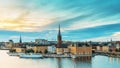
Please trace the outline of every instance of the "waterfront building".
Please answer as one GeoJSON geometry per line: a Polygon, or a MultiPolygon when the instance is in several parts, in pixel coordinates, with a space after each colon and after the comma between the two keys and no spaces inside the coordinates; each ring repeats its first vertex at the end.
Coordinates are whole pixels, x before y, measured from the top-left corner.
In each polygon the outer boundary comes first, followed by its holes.
{"type": "Polygon", "coordinates": [[[46,45],[35,45],[33,49],[34,53],[43,53],[47,52],[48,46],[46,45]]]}
{"type": "Polygon", "coordinates": [[[19,47],[15,47],[11,49],[18,53],[24,53],[26,49],[24,48],[19,47]]]}
{"type": "Polygon", "coordinates": [[[68,48],[70,49],[70,53],[74,55],[92,55],[92,47],[88,45],[80,43],[78,44],[71,44],[68,48]]]}
{"type": "Polygon", "coordinates": [[[52,46],[48,46],[48,52],[51,53],[56,53],[56,49],[55,45],[50,45],[52,46]]]}
{"type": "Polygon", "coordinates": [[[109,46],[104,46],[106,45],[102,46],[102,52],[109,52],[109,46]]]}
{"type": "Polygon", "coordinates": [[[41,45],[39,44],[46,45],[50,44],[50,42],[44,39],[35,39],[35,44],[38,44],[41,45]]]}
{"type": "Polygon", "coordinates": [[[96,46],[96,51],[101,51],[101,47],[100,46],[96,46]]]}
{"type": "Polygon", "coordinates": [[[70,49],[69,49],[67,44],[62,44],[62,45],[56,48],[56,53],[59,54],[66,54],[70,52],[70,49]]]}

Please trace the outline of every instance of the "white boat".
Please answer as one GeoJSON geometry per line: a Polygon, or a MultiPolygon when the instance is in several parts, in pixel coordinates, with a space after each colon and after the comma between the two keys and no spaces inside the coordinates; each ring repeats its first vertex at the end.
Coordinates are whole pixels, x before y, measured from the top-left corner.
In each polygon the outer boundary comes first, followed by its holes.
{"type": "Polygon", "coordinates": [[[74,59],[78,57],[76,55],[72,55],[70,56],[74,59]]]}
{"type": "Polygon", "coordinates": [[[20,54],[19,57],[22,58],[42,58],[43,57],[42,54],[29,53],[23,53],[25,54],[20,54]]]}
{"type": "Polygon", "coordinates": [[[8,52],[6,53],[10,56],[19,56],[20,54],[24,54],[22,53],[16,53],[12,52],[8,52]]]}

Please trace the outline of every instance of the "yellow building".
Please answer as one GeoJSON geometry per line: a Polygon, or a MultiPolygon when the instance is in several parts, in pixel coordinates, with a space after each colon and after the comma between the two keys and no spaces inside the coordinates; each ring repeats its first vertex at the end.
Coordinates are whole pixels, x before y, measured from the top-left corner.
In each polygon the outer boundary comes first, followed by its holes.
{"type": "Polygon", "coordinates": [[[67,47],[70,49],[70,53],[73,54],[77,54],[77,47],[72,44],[71,45],[67,47]]]}
{"type": "Polygon", "coordinates": [[[20,53],[25,52],[25,48],[15,47],[11,49],[16,51],[14,52],[20,53]]]}
{"type": "Polygon", "coordinates": [[[56,48],[56,53],[59,54],[63,54],[64,52],[63,53],[63,48],[56,48]]]}
{"type": "Polygon", "coordinates": [[[105,52],[109,52],[109,46],[102,46],[102,51],[105,52]]]}
{"type": "Polygon", "coordinates": [[[92,55],[92,47],[91,46],[81,45],[80,46],[75,44],[73,44],[68,47],[70,49],[70,53],[74,55],[92,55]]]}
{"type": "Polygon", "coordinates": [[[96,51],[101,51],[101,46],[96,46],[97,50],[96,48],[96,51]]]}
{"type": "Polygon", "coordinates": [[[48,46],[43,46],[45,45],[41,46],[35,46],[33,47],[33,51],[36,53],[40,52],[43,53],[47,50],[48,46]]]}
{"type": "Polygon", "coordinates": [[[69,53],[70,52],[69,48],[65,48],[59,47],[60,48],[56,48],[56,53],[58,54],[62,54],[69,53]]]}

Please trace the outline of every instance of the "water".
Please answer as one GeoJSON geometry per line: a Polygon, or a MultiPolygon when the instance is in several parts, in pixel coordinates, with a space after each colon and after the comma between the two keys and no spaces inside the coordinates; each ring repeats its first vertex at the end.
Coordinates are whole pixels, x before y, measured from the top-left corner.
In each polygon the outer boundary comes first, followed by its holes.
{"type": "Polygon", "coordinates": [[[75,60],[68,58],[52,58],[36,59],[22,59],[18,57],[9,56],[5,53],[8,51],[0,50],[0,68],[120,68],[120,58],[113,58],[105,56],[96,56],[92,58],[92,60],[83,61],[79,60],[75,60]]]}

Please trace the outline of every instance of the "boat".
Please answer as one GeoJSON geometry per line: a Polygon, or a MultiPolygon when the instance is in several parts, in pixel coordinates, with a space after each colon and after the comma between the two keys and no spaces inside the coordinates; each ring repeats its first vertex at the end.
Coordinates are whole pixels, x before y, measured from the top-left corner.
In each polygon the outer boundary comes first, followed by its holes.
{"type": "Polygon", "coordinates": [[[20,54],[24,54],[22,53],[18,53],[12,52],[8,52],[6,53],[10,56],[19,56],[20,54]]]}
{"type": "Polygon", "coordinates": [[[76,55],[72,55],[70,56],[74,59],[78,57],[76,55]]]}
{"type": "Polygon", "coordinates": [[[20,54],[19,57],[22,58],[42,58],[44,56],[42,54],[30,53],[23,53],[25,54],[20,54]]]}

